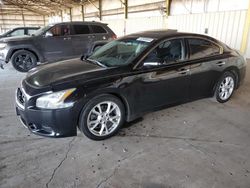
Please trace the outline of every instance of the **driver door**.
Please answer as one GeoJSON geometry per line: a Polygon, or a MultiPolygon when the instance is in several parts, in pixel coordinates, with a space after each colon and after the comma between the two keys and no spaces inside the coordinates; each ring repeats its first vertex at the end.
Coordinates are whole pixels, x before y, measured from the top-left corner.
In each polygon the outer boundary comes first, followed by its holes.
{"type": "Polygon", "coordinates": [[[43,53],[45,58],[47,62],[69,59],[74,56],[73,55],[73,51],[71,37],[71,29],[69,25],[67,24],[58,24],[53,27],[48,31],[46,32],[50,34],[51,35],[46,35],[46,34],[38,40],[36,41],[40,47],[40,49],[43,53]]]}
{"type": "Polygon", "coordinates": [[[141,69],[143,73],[140,76],[140,91],[137,92],[141,95],[136,97],[138,102],[138,106],[142,107],[143,111],[147,111],[153,108],[182,102],[188,99],[190,80],[190,66],[185,64],[186,56],[186,52],[184,43],[184,39],[174,39],[172,40],[164,41],[151,52],[144,60],[141,69]]]}

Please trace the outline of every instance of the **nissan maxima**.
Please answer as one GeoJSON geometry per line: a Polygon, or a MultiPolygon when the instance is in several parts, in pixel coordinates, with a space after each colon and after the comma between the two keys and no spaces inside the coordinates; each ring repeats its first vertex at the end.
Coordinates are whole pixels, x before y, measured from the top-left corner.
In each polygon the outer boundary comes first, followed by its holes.
{"type": "Polygon", "coordinates": [[[227,102],[244,79],[246,70],[246,61],[239,53],[216,39],[203,35],[178,32],[174,30],[159,30],[142,32],[129,35],[110,42],[100,48],[88,57],[74,59],[42,66],[31,70],[16,91],[16,111],[22,123],[32,132],[39,135],[53,137],[77,136],[77,128],[89,138],[95,140],[103,140],[115,135],[125,122],[129,122],[138,118],[151,111],[207,97],[215,97],[219,103],[227,102]]]}

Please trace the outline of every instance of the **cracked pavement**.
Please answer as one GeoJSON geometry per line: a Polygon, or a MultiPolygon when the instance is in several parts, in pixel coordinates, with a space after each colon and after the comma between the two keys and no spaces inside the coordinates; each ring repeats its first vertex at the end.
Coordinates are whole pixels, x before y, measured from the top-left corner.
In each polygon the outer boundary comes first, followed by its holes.
{"type": "Polygon", "coordinates": [[[9,64],[4,70],[0,70],[0,123],[1,127],[0,136],[0,188],[18,187],[22,188],[31,187],[45,188],[58,187],[63,187],[67,188],[76,187],[101,188],[121,188],[125,187],[134,188],[164,188],[174,187],[196,188],[200,187],[217,188],[225,187],[230,188],[240,187],[248,188],[250,184],[250,78],[250,66],[248,66],[248,74],[244,84],[234,95],[230,101],[224,104],[219,104],[213,99],[204,99],[155,112],[146,115],[141,119],[126,125],[116,137],[103,141],[91,141],[78,131],[78,137],[61,138],[57,139],[40,137],[32,134],[22,126],[15,114],[14,103],[14,92],[20,81],[26,74],[16,72],[9,64]]]}

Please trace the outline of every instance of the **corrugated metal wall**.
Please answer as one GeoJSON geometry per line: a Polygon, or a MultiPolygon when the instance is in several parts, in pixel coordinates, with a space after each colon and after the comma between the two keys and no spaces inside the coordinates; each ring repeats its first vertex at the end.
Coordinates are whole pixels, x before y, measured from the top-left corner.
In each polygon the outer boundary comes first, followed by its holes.
{"type": "Polygon", "coordinates": [[[2,15],[1,13],[0,18],[0,33],[6,32],[7,31],[16,27],[27,26],[44,26],[46,23],[45,17],[41,16],[42,15],[37,15],[31,12],[27,11],[26,11],[22,14],[17,12],[9,14],[2,15]]]}
{"type": "Polygon", "coordinates": [[[105,20],[102,22],[107,23],[108,23],[109,27],[118,35],[116,36],[122,36],[128,34],[137,32],[141,31],[150,30],[167,28],[167,18],[163,16],[155,16],[157,17],[131,18],[127,19],[109,20],[105,20]]]}
{"type": "Polygon", "coordinates": [[[215,12],[195,14],[178,15],[168,16],[168,28],[174,29],[178,29],[178,31],[191,32],[203,34],[205,33],[205,29],[207,29],[207,34],[225,43],[231,47],[239,50],[241,45],[245,18],[247,10],[239,10],[237,11],[215,12]]]}

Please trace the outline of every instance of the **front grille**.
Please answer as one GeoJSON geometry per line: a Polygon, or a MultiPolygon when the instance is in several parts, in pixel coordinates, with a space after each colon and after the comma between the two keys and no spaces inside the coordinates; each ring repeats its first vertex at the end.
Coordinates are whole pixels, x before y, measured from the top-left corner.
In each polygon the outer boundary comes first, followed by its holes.
{"type": "Polygon", "coordinates": [[[20,88],[18,88],[17,90],[17,94],[16,98],[17,96],[17,101],[22,105],[24,105],[25,101],[25,96],[20,88]]]}

